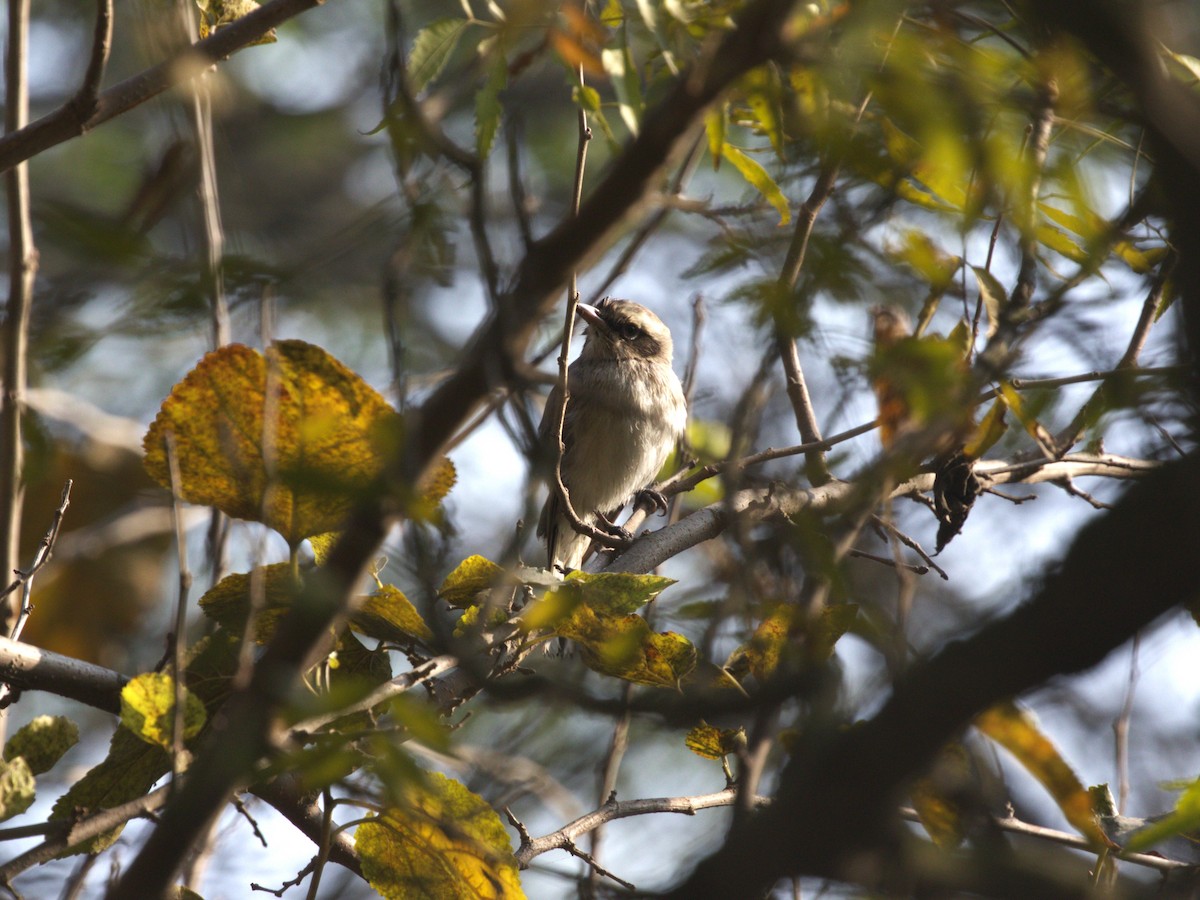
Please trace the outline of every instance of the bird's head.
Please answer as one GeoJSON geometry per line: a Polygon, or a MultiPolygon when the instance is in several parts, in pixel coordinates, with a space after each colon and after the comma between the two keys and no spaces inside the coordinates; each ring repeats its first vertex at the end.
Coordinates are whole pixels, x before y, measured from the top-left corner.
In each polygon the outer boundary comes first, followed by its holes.
{"type": "Polygon", "coordinates": [[[581,303],[577,307],[578,314],[589,324],[586,340],[581,356],[587,358],[638,359],[671,363],[673,352],[673,344],[670,331],[654,313],[640,304],[627,300],[606,297],[593,306],[581,303]]]}

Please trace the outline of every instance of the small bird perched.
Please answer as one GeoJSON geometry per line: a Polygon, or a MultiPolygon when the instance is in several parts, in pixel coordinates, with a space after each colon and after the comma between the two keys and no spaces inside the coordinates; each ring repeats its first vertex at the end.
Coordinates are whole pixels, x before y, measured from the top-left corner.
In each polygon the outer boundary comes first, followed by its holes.
{"type": "MultiPolygon", "coordinates": [[[[673,344],[669,330],[654,313],[638,303],[606,297],[593,306],[579,303],[576,311],[589,324],[582,352],[568,370],[568,399],[565,411],[561,473],[574,510],[582,521],[605,529],[632,495],[651,484],[686,425],[687,410],[681,384],[672,367],[673,344]]],[[[552,485],[536,533],[546,541],[549,568],[567,571],[580,568],[591,539],[575,531],[565,513],[559,492],[552,485]]],[[[561,395],[557,385],[551,392],[538,432],[544,446],[552,447],[556,437],[557,411],[561,395]]]]}

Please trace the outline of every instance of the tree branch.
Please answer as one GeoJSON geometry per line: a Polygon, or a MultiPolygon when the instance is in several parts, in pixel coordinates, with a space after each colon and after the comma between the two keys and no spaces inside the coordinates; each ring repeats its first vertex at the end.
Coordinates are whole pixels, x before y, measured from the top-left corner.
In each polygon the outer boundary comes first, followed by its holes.
{"type": "MultiPolygon", "coordinates": [[[[48,115],[0,139],[0,171],[8,171],[14,166],[52,147],[83,134],[101,124],[122,114],[173,87],[198,77],[210,66],[252,43],[280,24],[301,13],[321,4],[324,0],[272,0],[267,4],[219,30],[176,55],[100,93],[90,105],[90,112],[78,105],[74,99],[48,115]]],[[[90,64],[84,87],[94,72],[90,64]]]]}

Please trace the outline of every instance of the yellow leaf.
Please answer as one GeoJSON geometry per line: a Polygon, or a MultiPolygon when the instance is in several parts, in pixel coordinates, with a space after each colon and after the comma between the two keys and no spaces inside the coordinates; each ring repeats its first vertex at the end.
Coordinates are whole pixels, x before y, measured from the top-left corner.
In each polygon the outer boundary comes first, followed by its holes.
{"type": "Polygon", "coordinates": [[[740,747],[746,746],[745,728],[731,729],[717,729],[702,720],[700,724],[692,728],[685,737],[685,744],[689,750],[703,758],[716,760],[736,751],[740,747]]]}
{"type": "MultiPolygon", "coordinates": [[[[203,39],[222,27],[229,24],[258,9],[260,4],[251,0],[197,0],[197,6],[199,10],[198,31],[199,38],[203,39]]],[[[277,40],[275,30],[271,29],[261,37],[246,46],[253,46],[273,43],[277,40]]]]}
{"type": "Polygon", "coordinates": [[[209,354],[172,390],[144,439],[146,471],[163,487],[172,487],[166,444],[171,434],[180,473],[179,495],[190,503],[215,506],[235,518],[261,522],[277,530],[293,547],[306,537],[330,531],[339,526],[355,499],[375,484],[384,464],[374,436],[396,420],[396,413],[368,384],[320,348],[300,341],[282,341],[273,343],[266,357],[243,345],[228,345],[209,354]]]}
{"type": "MultiPolygon", "coordinates": [[[[133,678],[121,691],[121,723],[145,742],[167,749],[172,747],[175,710],[175,682],[170,675],[163,673],[146,673],[133,678]]],[[[203,726],[207,718],[204,704],[185,687],[182,694],[184,703],[183,718],[183,736],[185,740],[195,736],[203,726]]]]}
{"type": "Polygon", "coordinates": [[[411,643],[413,639],[428,640],[433,637],[433,633],[414,606],[400,590],[392,585],[384,584],[376,591],[366,597],[360,608],[351,614],[350,621],[355,629],[371,637],[402,644],[411,643]]]}
{"type": "Polygon", "coordinates": [[[505,573],[503,568],[480,555],[472,555],[460,563],[445,579],[438,591],[438,596],[452,607],[464,609],[474,604],[477,594],[493,586],[505,573]]]}
{"type": "Polygon", "coordinates": [[[26,811],[35,801],[35,779],[24,757],[18,756],[10,761],[0,761],[0,821],[16,816],[26,811]]]}
{"type": "Polygon", "coordinates": [[[764,167],[739,149],[729,144],[725,144],[722,151],[724,158],[729,160],[744,178],[749,183],[776,209],[780,217],[779,226],[790,223],[791,213],[787,199],[764,167]]]}
{"type": "Polygon", "coordinates": [[[933,770],[929,775],[918,780],[911,789],[911,798],[921,823],[936,845],[944,849],[953,849],[960,845],[964,837],[961,809],[954,798],[959,795],[971,777],[971,765],[965,748],[960,742],[954,742],[944,748],[935,762],[933,770]]]}
{"type": "Polygon", "coordinates": [[[1110,842],[1102,833],[1095,817],[1090,796],[1072,769],[1049,739],[1043,734],[1032,715],[1009,701],[998,705],[978,716],[974,724],[983,733],[1009,751],[1028,772],[1046,788],[1071,824],[1082,834],[1098,846],[1108,846],[1110,842]]]}
{"type": "Polygon", "coordinates": [[[684,637],[673,632],[653,633],[644,619],[636,614],[624,616],[599,615],[588,606],[580,604],[569,617],[556,628],[556,633],[574,641],[580,646],[583,662],[595,671],[639,684],[674,688],[696,667],[697,649],[684,637]]]}
{"type": "Polygon", "coordinates": [[[803,611],[795,604],[780,604],[763,618],[749,641],[737,648],[727,660],[724,669],[737,679],[749,673],[761,682],[769,679],[789,654],[803,652],[810,662],[824,662],[830,658],[837,642],[855,623],[859,607],[855,604],[840,603],[825,607],[819,618],[809,624],[803,611]]]}
{"type": "Polygon", "coordinates": [[[494,810],[462,784],[437,773],[425,773],[419,781],[414,779],[394,789],[399,794],[398,803],[358,826],[354,845],[361,859],[363,871],[372,887],[387,900],[517,900],[524,897],[508,834],[494,810]]]}
{"type": "Polygon", "coordinates": [[[963,455],[969,462],[982,458],[983,454],[998,442],[1007,429],[1005,419],[1007,404],[1003,396],[999,396],[995,401],[983,418],[975,427],[974,431],[963,447],[963,455]]]}

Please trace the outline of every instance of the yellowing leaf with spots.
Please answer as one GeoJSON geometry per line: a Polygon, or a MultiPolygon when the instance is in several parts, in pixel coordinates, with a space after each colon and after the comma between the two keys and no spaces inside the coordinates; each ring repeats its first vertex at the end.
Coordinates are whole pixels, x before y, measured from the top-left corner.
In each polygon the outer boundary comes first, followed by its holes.
{"type": "MultiPolygon", "coordinates": [[[[146,673],[133,678],[121,691],[121,720],[123,725],[144,741],[167,749],[171,748],[175,713],[175,687],[173,677],[163,673],[146,673]]],[[[198,733],[206,721],[205,707],[199,699],[184,687],[182,694],[183,704],[183,738],[189,739],[198,733]]]]}
{"type": "Polygon", "coordinates": [[[356,497],[371,487],[384,465],[377,438],[398,416],[372,387],[319,347],[295,340],[274,342],[265,357],[249,347],[231,344],[209,354],[172,390],[144,439],[146,470],[161,486],[172,487],[167,447],[170,439],[179,470],[178,494],[187,502],[215,506],[235,518],[261,522],[275,529],[293,546],[304,538],[338,528],[356,497]]]}
{"type": "Polygon", "coordinates": [[[496,812],[485,801],[458,782],[437,773],[426,774],[397,788],[399,803],[358,826],[354,843],[361,860],[363,871],[371,886],[386,900],[517,900],[524,897],[508,835],[496,812]]]}
{"type": "Polygon", "coordinates": [[[25,759],[33,775],[38,775],[50,770],[66,752],[79,742],[79,729],[74,723],[62,716],[39,715],[20,729],[4,744],[3,757],[4,761],[11,761],[19,756],[25,759]]]}
{"type": "Polygon", "coordinates": [[[598,614],[588,605],[580,604],[568,619],[557,626],[554,633],[574,641],[580,646],[582,659],[594,671],[640,684],[675,688],[695,667],[697,660],[697,648],[686,638],[674,632],[654,633],[643,618],[637,615],[613,616],[598,614]]]}
{"type": "Polygon", "coordinates": [[[384,584],[365,598],[361,606],[351,614],[350,621],[354,628],[371,637],[395,643],[410,644],[414,639],[427,640],[433,637],[433,633],[411,602],[400,590],[392,585],[384,584]]]}
{"type": "Polygon", "coordinates": [[[700,724],[692,728],[685,737],[685,744],[689,750],[703,758],[714,760],[720,759],[729,754],[736,752],[739,747],[744,747],[746,743],[745,728],[731,729],[720,729],[710,725],[702,720],[700,724]]]}
{"type": "Polygon", "coordinates": [[[504,569],[500,566],[480,555],[472,555],[464,560],[448,575],[439,589],[438,596],[452,607],[466,608],[472,605],[480,592],[489,589],[504,573],[504,569]]]}
{"type": "Polygon", "coordinates": [[[576,571],[569,574],[560,585],[546,592],[522,617],[527,630],[554,629],[571,615],[578,606],[585,605],[599,616],[618,616],[632,613],[650,601],[675,581],[662,576],[625,573],[591,573],[576,571]]]}

